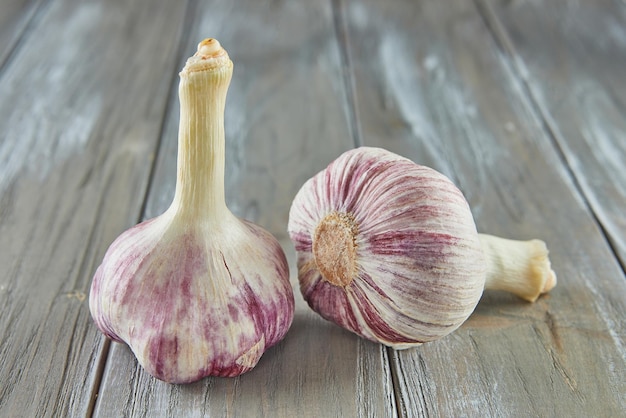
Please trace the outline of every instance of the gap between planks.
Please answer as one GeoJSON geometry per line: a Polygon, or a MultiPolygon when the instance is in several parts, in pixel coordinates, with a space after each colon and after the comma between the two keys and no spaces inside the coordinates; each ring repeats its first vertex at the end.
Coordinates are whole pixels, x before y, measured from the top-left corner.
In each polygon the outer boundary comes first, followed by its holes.
{"type": "Polygon", "coordinates": [[[162,144],[164,141],[165,129],[167,121],[166,115],[170,113],[172,105],[175,101],[170,100],[172,96],[178,94],[179,64],[185,61],[186,53],[185,48],[189,40],[190,33],[184,29],[190,26],[193,20],[193,16],[197,9],[198,4],[198,0],[187,0],[185,10],[185,14],[180,29],[179,27],[177,55],[174,66],[171,71],[170,84],[169,82],[170,89],[159,128],[158,139],[154,152],[150,167],[150,173],[148,179],[148,183],[142,201],[138,222],[145,220],[149,196],[153,186],[154,180],[154,174],[156,170],[159,155],[162,149],[162,144]]]}
{"type": "Polygon", "coordinates": [[[357,108],[357,97],[356,93],[354,69],[351,61],[349,33],[345,17],[343,0],[331,0],[331,4],[333,15],[333,23],[342,66],[343,83],[345,87],[346,110],[349,123],[349,127],[353,140],[354,147],[359,147],[363,145],[363,142],[357,108]]]}
{"type": "Polygon", "coordinates": [[[388,364],[391,376],[391,380],[392,390],[394,395],[396,407],[396,416],[400,418],[407,418],[406,405],[400,389],[401,387],[399,375],[399,371],[395,366],[399,364],[399,360],[397,359],[396,350],[390,347],[384,347],[387,351],[387,356],[388,364]]]}
{"type": "Polygon", "coordinates": [[[34,33],[33,28],[37,26],[41,16],[45,14],[45,11],[53,0],[39,0],[28,13],[29,15],[26,19],[19,33],[15,38],[12,43],[3,54],[0,54],[1,61],[0,64],[0,78],[6,69],[10,64],[19,50],[22,50],[21,45],[34,33]]]}
{"type": "Polygon", "coordinates": [[[529,79],[520,62],[523,59],[519,55],[503,24],[497,16],[492,7],[486,0],[473,0],[479,14],[483,20],[497,47],[501,51],[512,73],[520,82],[522,97],[527,100],[530,110],[541,124],[571,182],[574,190],[578,195],[594,222],[601,232],[602,236],[613,256],[617,261],[624,275],[626,275],[626,265],[612,241],[609,233],[600,219],[586,195],[577,175],[571,166],[557,136],[557,131],[546,115],[550,112],[542,107],[530,88],[529,79]]]}
{"type": "MultiPolygon", "coordinates": [[[[364,145],[363,138],[361,131],[361,124],[358,115],[359,113],[357,108],[358,98],[355,85],[355,78],[354,69],[350,52],[350,35],[346,18],[344,0],[331,0],[335,36],[340,54],[340,59],[342,64],[343,82],[345,89],[347,112],[353,142],[355,149],[364,145]]],[[[390,347],[384,347],[387,354],[387,367],[389,371],[391,387],[395,402],[395,412],[397,417],[402,418],[406,418],[406,413],[399,388],[399,380],[398,371],[395,366],[396,362],[393,361],[395,350],[390,347]]]]}
{"type": "MultiPolygon", "coordinates": [[[[189,36],[185,30],[193,19],[193,14],[197,7],[198,0],[187,0],[185,8],[185,14],[178,35],[178,52],[174,65],[171,70],[168,98],[177,93],[178,66],[184,58],[185,52],[185,45],[187,44],[189,36]]],[[[172,100],[167,100],[163,110],[163,115],[158,133],[158,139],[150,166],[148,180],[144,193],[141,206],[136,223],[143,221],[145,216],[149,193],[153,186],[154,174],[158,160],[158,156],[161,151],[166,121],[165,115],[169,114],[172,104],[172,100]]],[[[108,360],[112,341],[107,337],[102,336],[105,338],[97,365],[97,370],[94,383],[88,405],[87,409],[86,416],[92,417],[95,411],[99,393],[101,392],[104,375],[104,371],[108,360]]]]}

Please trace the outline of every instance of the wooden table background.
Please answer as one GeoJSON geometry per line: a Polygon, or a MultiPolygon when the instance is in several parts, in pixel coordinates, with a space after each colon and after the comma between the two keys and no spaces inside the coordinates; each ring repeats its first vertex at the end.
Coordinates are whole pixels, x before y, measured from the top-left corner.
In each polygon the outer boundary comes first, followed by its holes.
{"type": "Polygon", "coordinates": [[[626,417],[626,1],[454,0],[208,1],[0,0],[0,417],[130,416],[405,417],[593,417],[626,417]],[[95,329],[86,299],[93,274],[110,242],[121,232],[141,220],[161,214],[174,195],[178,113],[178,71],[204,37],[216,37],[229,52],[236,66],[227,104],[227,201],[233,212],[261,224],[279,238],[289,258],[298,309],[287,339],[268,351],[254,370],[237,378],[209,378],[187,386],[164,384],[141,370],[126,346],[108,341],[95,329]],[[317,317],[304,303],[297,289],[295,255],[286,233],[288,208],[300,185],[345,150],[360,145],[381,146],[445,173],[465,192],[481,231],[518,239],[538,237],[547,241],[559,282],[553,292],[531,305],[504,293],[487,292],[470,319],[450,337],[401,353],[363,340],[317,317]]]}

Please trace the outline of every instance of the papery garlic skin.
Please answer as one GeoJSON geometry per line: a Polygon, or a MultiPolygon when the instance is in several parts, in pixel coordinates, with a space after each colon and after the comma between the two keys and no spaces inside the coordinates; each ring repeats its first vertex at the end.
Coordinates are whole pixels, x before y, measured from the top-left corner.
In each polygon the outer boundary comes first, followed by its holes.
{"type": "Polygon", "coordinates": [[[236,376],[253,368],[266,350],[284,337],[293,320],[294,302],[286,258],[277,240],[261,227],[235,217],[226,207],[224,200],[224,138],[223,115],[226,93],[232,72],[232,63],[217,41],[210,38],[202,42],[181,73],[181,115],[176,194],[167,211],[124,232],[111,244],[94,276],[89,302],[93,319],[101,331],[114,340],[128,344],[141,366],[158,379],[174,383],[189,383],[207,376],[236,376]]]}
{"type": "Polygon", "coordinates": [[[95,275],[90,295],[90,306],[96,323],[103,333],[117,341],[127,343],[143,367],[152,375],[167,382],[186,383],[195,381],[207,376],[238,376],[254,367],[266,349],[281,340],[289,328],[293,317],[293,296],[287,280],[267,280],[268,277],[288,278],[288,266],[282,249],[268,233],[251,223],[232,222],[224,226],[232,246],[221,241],[213,244],[206,233],[194,227],[186,228],[173,227],[166,214],[133,227],[120,236],[110,247],[95,275]]]}
{"type": "Polygon", "coordinates": [[[311,308],[322,316],[363,337],[399,349],[406,348],[443,337],[459,327],[473,311],[481,296],[485,283],[485,261],[471,211],[463,195],[449,179],[432,169],[418,165],[405,158],[379,148],[362,147],[345,152],[324,170],[306,182],[296,196],[290,209],[288,231],[298,254],[298,266],[301,292],[311,308]]]}

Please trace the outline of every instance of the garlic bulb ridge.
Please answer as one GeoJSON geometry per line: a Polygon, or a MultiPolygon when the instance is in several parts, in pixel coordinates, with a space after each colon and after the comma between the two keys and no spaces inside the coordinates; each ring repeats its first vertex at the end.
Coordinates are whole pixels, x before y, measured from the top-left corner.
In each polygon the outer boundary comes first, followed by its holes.
{"type": "Polygon", "coordinates": [[[116,341],[128,343],[140,364],[152,375],[167,382],[180,383],[192,382],[207,376],[236,376],[253,368],[266,350],[284,337],[293,320],[294,302],[285,255],[276,239],[261,227],[236,217],[226,207],[224,196],[224,110],[226,94],[232,73],[232,64],[226,52],[215,39],[207,39],[199,44],[197,53],[189,59],[180,74],[179,96],[181,101],[176,192],[172,204],[162,215],[144,222],[124,232],[111,244],[94,276],[89,299],[90,309],[96,324],[103,333],[116,341]]]}
{"type": "Polygon", "coordinates": [[[518,288],[521,296],[531,301],[555,285],[556,277],[550,268],[545,244],[537,240],[533,245],[537,253],[530,257],[526,245],[513,240],[519,258],[513,261],[498,238],[478,234],[469,206],[459,189],[442,174],[385,150],[377,148],[361,147],[344,153],[323,170],[305,183],[295,197],[290,210],[288,230],[298,255],[298,273],[301,291],[308,304],[323,317],[365,338],[399,349],[406,348],[443,337],[459,327],[473,311],[486,285],[511,291],[518,288]],[[514,278],[512,284],[503,283],[502,271],[514,278]],[[535,278],[529,278],[526,270],[535,272],[535,278]]]}

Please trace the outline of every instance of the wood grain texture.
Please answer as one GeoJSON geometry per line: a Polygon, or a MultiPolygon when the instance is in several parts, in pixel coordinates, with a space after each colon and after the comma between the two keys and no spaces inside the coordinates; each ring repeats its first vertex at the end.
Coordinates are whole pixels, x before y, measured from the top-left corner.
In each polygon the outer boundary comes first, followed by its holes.
{"type": "MultiPolygon", "coordinates": [[[[237,378],[208,378],[190,385],[176,386],[157,381],[139,368],[129,349],[120,343],[112,345],[94,415],[105,417],[116,415],[139,416],[329,417],[338,416],[382,417],[395,415],[394,400],[386,351],[378,345],[367,343],[316,316],[304,303],[298,289],[294,250],[286,235],[287,217],[292,198],[305,180],[323,168],[336,156],[353,145],[348,123],[346,94],[330,2],[245,1],[192,3],[186,28],[186,38],[179,64],[181,69],[185,58],[194,52],[198,42],[205,37],[216,37],[229,53],[235,66],[226,106],[226,184],[227,204],[234,213],[258,223],[279,238],[288,257],[296,300],[296,312],[294,322],[285,340],[266,352],[254,370],[237,378]]],[[[158,215],[166,209],[174,195],[178,114],[177,79],[171,86],[169,111],[145,212],[146,219],[158,215]]]]}
{"type": "Polygon", "coordinates": [[[177,3],[160,2],[161,14],[153,13],[155,2],[68,1],[60,0],[50,4],[24,38],[0,76],[0,336],[0,416],[83,416],[90,410],[103,340],[91,321],[86,298],[94,267],[109,243],[123,228],[137,221],[150,170],[150,154],[156,146],[167,96],[167,84],[170,80],[180,28],[181,10],[177,3]]]}
{"type": "Polygon", "coordinates": [[[626,409],[626,343],[625,219],[626,89],[626,2],[617,0],[547,2],[539,0],[421,0],[293,2],[285,0],[200,1],[0,0],[0,416],[159,416],[382,417],[386,416],[551,417],[623,416],[626,409]],[[234,379],[206,379],[191,385],[168,385],[145,374],[125,345],[107,342],[92,323],[86,298],[93,272],[116,235],[140,220],[158,215],[169,205],[174,193],[178,118],[177,73],[202,37],[216,36],[232,56],[236,68],[226,107],[228,206],[238,215],[256,221],[278,237],[289,259],[297,306],[294,323],[285,340],[267,352],[252,372],[234,379]],[[533,305],[501,292],[487,292],[470,319],[455,334],[409,351],[393,351],[365,341],[319,318],[306,306],[297,289],[295,254],[286,234],[288,207],[299,186],[343,151],[361,143],[385,147],[445,173],[465,192],[480,230],[516,239],[546,239],[560,284],[533,305]]]}
{"type": "Polygon", "coordinates": [[[45,0],[0,0],[0,72],[11,54],[15,49],[25,31],[25,29],[40,9],[45,0]]]}
{"type": "Polygon", "coordinates": [[[354,71],[358,113],[364,144],[385,147],[445,173],[463,190],[472,208],[479,230],[515,239],[542,238],[549,244],[553,265],[560,280],[553,292],[532,305],[497,291],[485,294],[471,318],[453,335],[413,350],[392,353],[401,416],[620,416],[626,408],[623,395],[626,391],[626,327],[622,317],[626,309],[626,283],[622,269],[579,192],[545,128],[542,115],[537,113],[508,57],[502,53],[473,3],[462,1],[444,2],[362,1],[345,3],[349,43],[354,71]]]}
{"type": "Polygon", "coordinates": [[[621,260],[622,266],[626,266],[626,168],[626,78],[624,72],[626,65],[626,4],[609,0],[586,2],[571,1],[553,2],[514,1],[481,1],[491,26],[511,57],[532,96],[533,102],[544,116],[546,124],[561,150],[589,204],[602,225],[621,260]]]}

